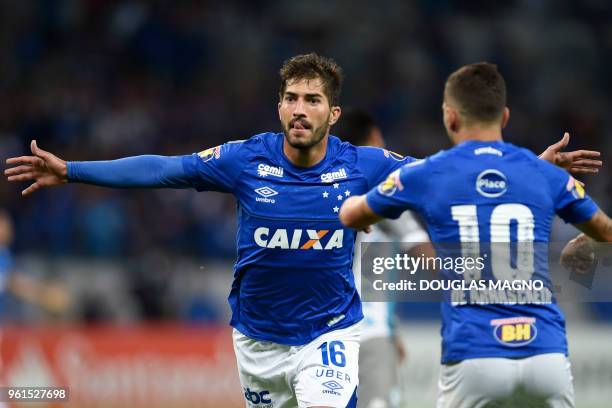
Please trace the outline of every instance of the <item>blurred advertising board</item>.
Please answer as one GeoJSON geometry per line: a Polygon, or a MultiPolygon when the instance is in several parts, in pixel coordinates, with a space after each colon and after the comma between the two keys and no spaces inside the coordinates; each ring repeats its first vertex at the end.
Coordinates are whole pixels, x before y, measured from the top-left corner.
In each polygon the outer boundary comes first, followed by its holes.
{"type": "Polygon", "coordinates": [[[8,327],[3,330],[2,349],[3,364],[2,375],[4,384],[11,387],[28,386],[64,386],[69,388],[69,402],[60,404],[42,404],[46,406],[79,407],[212,407],[223,408],[244,407],[244,400],[238,380],[230,330],[225,327],[188,327],[176,325],[128,326],[65,327],[8,327]]]}

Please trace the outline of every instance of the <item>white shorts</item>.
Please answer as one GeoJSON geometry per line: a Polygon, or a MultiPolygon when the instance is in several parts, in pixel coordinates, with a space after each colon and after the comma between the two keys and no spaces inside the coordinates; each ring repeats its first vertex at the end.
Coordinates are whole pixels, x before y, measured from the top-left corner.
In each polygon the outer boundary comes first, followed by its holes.
{"type": "Polygon", "coordinates": [[[522,402],[520,406],[524,406],[528,403],[540,402],[538,406],[544,405],[553,408],[574,408],[574,394],[570,364],[566,356],[561,353],[550,353],[519,359],[493,358],[478,358],[464,360],[456,364],[441,366],[439,389],[438,408],[476,408],[483,407],[492,402],[509,401],[515,404],[503,406],[517,406],[517,399],[528,400],[522,402]]]}
{"type": "Polygon", "coordinates": [[[356,407],[358,379],[358,367],[360,323],[349,327],[325,333],[308,344],[299,346],[288,346],[270,342],[254,340],[233,329],[233,340],[240,380],[247,408],[303,408],[317,406],[340,408],[356,407]]]}

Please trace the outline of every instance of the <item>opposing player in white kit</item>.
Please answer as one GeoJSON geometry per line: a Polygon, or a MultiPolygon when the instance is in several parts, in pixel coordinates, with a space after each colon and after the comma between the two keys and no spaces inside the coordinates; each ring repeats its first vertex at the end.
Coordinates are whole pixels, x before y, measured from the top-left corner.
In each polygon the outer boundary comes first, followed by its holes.
{"type": "MultiPolygon", "coordinates": [[[[363,408],[384,408],[395,407],[399,404],[400,396],[398,380],[398,373],[400,365],[406,356],[405,347],[395,328],[395,304],[391,302],[371,302],[363,301],[362,305],[364,316],[359,357],[359,396],[358,407],[363,408]]],[[[361,243],[386,242],[396,250],[406,251],[416,256],[422,255],[433,256],[433,250],[427,233],[417,220],[412,212],[406,210],[398,220],[384,220],[372,226],[371,231],[358,233],[355,248],[353,267],[357,289],[361,290],[361,243]]],[[[334,130],[343,139],[356,146],[369,146],[385,148],[382,132],[375,120],[367,111],[357,108],[348,108],[343,111],[342,116],[334,130]]],[[[360,292],[363,299],[364,294],[360,292]]]]}

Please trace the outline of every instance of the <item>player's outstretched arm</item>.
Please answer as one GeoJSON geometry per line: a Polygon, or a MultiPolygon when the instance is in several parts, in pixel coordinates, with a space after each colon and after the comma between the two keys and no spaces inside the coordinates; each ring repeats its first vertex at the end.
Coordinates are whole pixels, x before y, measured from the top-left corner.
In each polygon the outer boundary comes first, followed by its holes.
{"type": "Polygon", "coordinates": [[[184,171],[181,157],[155,156],[151,155],[130,157],[108,161],[76,162],[67,162],[49,152],[42,150],[37,146],[36,141],[32,141],[31,148],[33,156],[24,156],[7,159],[6,163],[13,166],[5,170],[8,181],[18,182],[25,181],[35,181],[29,187],[22,191],[22,195],[28,195],[44,187],[50,187],[62,185],[68,182],[77,182],[117,188],[152,187],[162,187],[185,188],[193,185],[184,171]]]}
{"type": "Polygon", "coordinates": [[[558,142],[548,147],[539,157],[566,170],[571,173],[576,174],[594,174],[598,173],[599,169],[602,165],[602,161],[596,159],[601,156],[601,152],[588,150],[580,150],[568,152],[561,152],[568,144],[570,139],[570,134],[565,131],[563,138],[558,142]]]}
{"type": "Polygon", "coordinates": [[[339,215],[340,220],[343,225],[359,230],[364,229],[373,224],[383,219],[371,209],[367,203],[365,194],[364,195],[351,197],[345,201],[341,208],[339,215]]]}

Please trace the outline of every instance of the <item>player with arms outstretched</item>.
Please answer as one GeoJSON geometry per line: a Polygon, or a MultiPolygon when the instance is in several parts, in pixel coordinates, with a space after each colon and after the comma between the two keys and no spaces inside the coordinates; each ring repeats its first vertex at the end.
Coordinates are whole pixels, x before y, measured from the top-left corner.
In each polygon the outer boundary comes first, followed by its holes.
{"type": "MultiPolygon", "coordinates": [[[[479,243],[481,248],[510,242],[543,243],[549,242],[551,223],[555,214],[597,239],[612,241],[612,222],[584,192],[583,187],[565,171],[542,160],[526,150],[502,141],[502,129],[509,120],[504,80],[493,64],[479,63],[463,67],[451,75],[446,82],[443,107],[444,124],[455,147],[419,162],[409,164],[389,176],[389,180],[367,194],[346,202],[341,211],[341,220],[345,225],[360,228],[384,218],[396,218],[406,209],[418,210],[425,218],[433,244],[444,252],[443,243],[479,243]]],[[[549,407],[574,407],[574,399],[563,314],[555,302],[536,304],[455,304],[447,301],[442,304],[442,361],[438,408],[466,408],[481,407],[509,396],[520,386],[530,397],[544,399],[549,407]],[[515,331],[522,336],[499,335],[515,331]]],[[[550,284],[546,265],[538,264],[536,255],[536,265],[522,265],[527,270],[535,270],[534,276],[550,284]]],[[[465,279],[451,270],[442,270],[443,277],[453,280],[465,279]]]]}
{"type": "MultiPolygon", "coordinates": [[[[313,54],[292,57],[282,66],[278,108],[283,133],[262,133],[242,142],[232,142],[191,155],[170,157],[147,155],[102,162],[66,162],[32,144],[32,155],[7,160],[14,167],[4,171],[10,181],[36,181],[22,192],[27,195],[43,187],[75,182],[125,188],[148,187],[191,188],[231,193],[237,198],[239,226],[237,240],[238,254],[229,301],[232,311],[233,340],[243,392],[248,406],[281,408],[286,407],[338,407],[355,406],[358,380],[359,321],[363,318],[351,268],[355,231],[342,226],[338,217],[340,205],[352,195],[365,193],[384,179],[388,173],[415,159],[403,159],[381,148],[351,146],[328,134],[340,115],[339,99],[342,76],[340,67],[332,60],[313,54]]],[[[562,153],[556,148],[549,159],[570,166],[578,153],[562,153]]]]}

